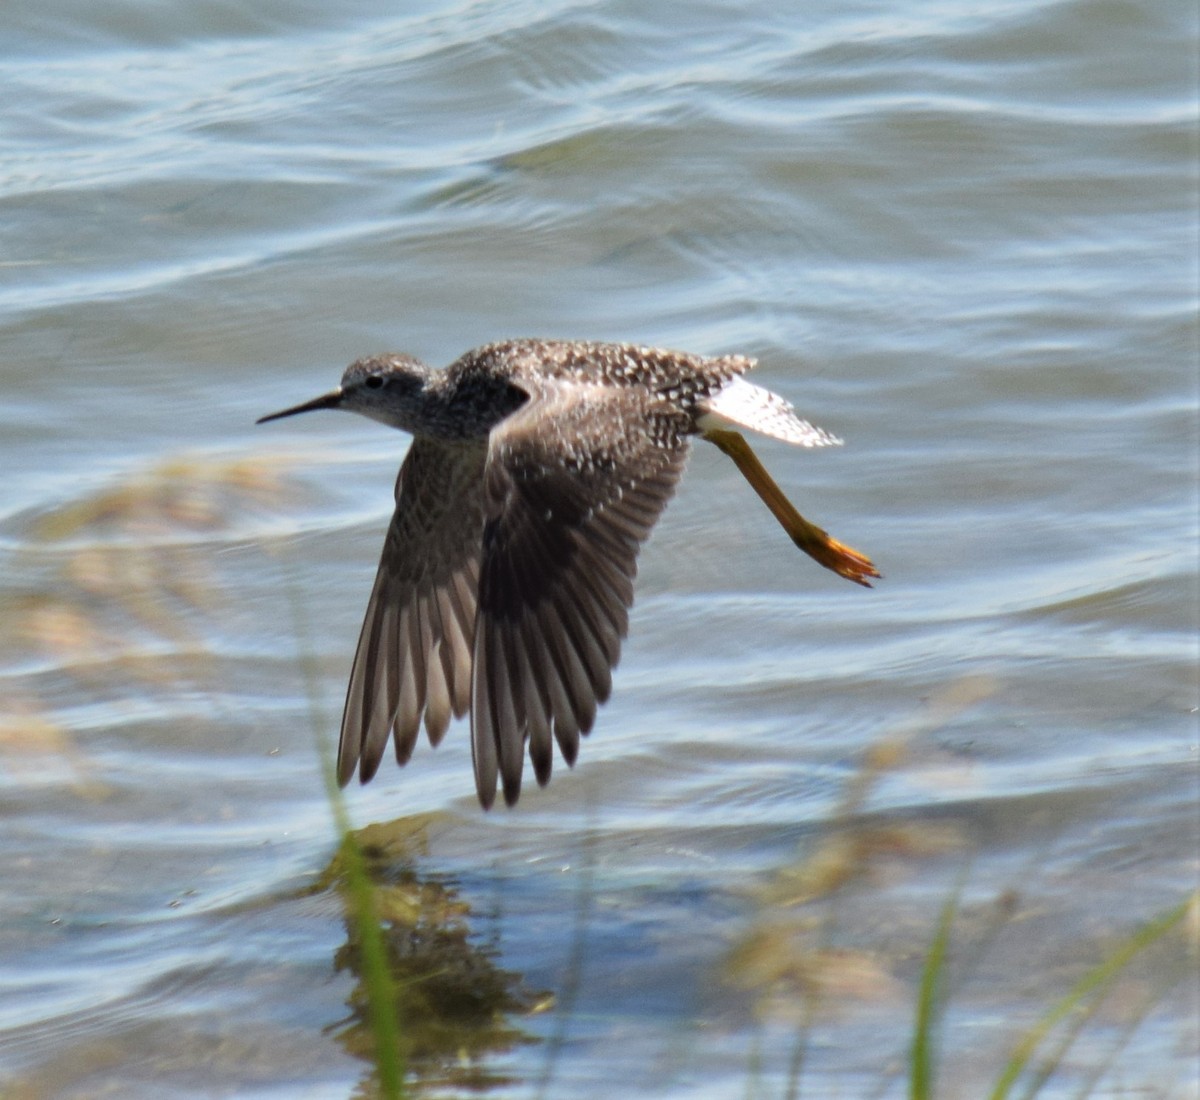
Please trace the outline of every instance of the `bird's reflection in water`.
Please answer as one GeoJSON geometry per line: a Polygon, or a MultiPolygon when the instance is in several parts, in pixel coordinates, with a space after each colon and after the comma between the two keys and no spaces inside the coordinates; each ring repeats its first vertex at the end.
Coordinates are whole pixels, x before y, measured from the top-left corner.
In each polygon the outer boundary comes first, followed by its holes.
{"type": "MultiPolygon", "coordinates": [[[[477,1093],[513,1083],[512,1077],[489,1067],[494,1060],[519,1045],[538,1041],[513,1022],[551,1006],[552,996],[525,989],[521,975],[498,966],[496,943],[481,942],[471,929],[471,909],[449,877],[418,872],[415,860],[423,852],[427,816],[367,826],[351,836],[362,855],[378,921],[397,1030],[395,1038],[406,1071],[405,1094],[465,1090],[477,1093]]],[[[347,1002],[351,1014],[330,1028],[347,1052],[370,1063],[373,1069],[362,1083],[361,1095],[376,1095],[377,1033],[372,1018],[371,999],[379,983],[372,980],[361,924],[351,899],[349,880],[351,861],[344,846],[334,857],[315,890],[337,889],[344,901],[347,938],[334,957],[336,970],[352,974],[355,982],[347,1002]]]]}

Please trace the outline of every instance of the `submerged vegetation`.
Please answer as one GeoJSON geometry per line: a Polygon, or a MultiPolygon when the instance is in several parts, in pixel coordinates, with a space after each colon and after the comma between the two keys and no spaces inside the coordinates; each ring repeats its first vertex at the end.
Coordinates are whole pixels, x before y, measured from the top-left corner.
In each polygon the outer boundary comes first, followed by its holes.
{"type": "MultiPolygon", "coordinates": [[[[10,587],[0,640],[5,650],[25,653],[76,683],[86,699],[122,691],[139,694],[187,686],[219,696],[221,685],[214,681],[203,626],[220,618],[226,584],[215,568],[207,539],[228,534],[243,516],[276,505],[288,494],[284,461],[196,457],[175,459],[130,476],[112,488],[27,519],[6,565],[10,587]]],[[[75,792],[99,799],[105,792],[71,734],[42,696],[10,692],[0,726],[0,762],[16,776],[67,773],[75,792]]]]}
{"type": "MultiPolygon", "coordinates": [[[[1135,1033],[1171,1001],[1176,985],[1195,982],[1200,908],[1191,894],[1147,921],[1120,912],[1066,944],[1039,943],[1030,887],[1038,879],[1037,861],[998,889],[980,887],[983,847],[963,813],[904,814],[876,808],[882,787],[903,777],[914,752],[963,710],[986,700],[996,686],[987,678],[965,678],[934,695],[914,722],[877,742],[852,769],[826,820],[815,824],[793,858],[748,885],[723,883],[740,908],[718,962],[722,1007],[704,1026],[746,1036],[750,1049],[745,1075],[747,1096],[859,1095],[933,1097],[1098,1096],[1143,1080],[1144,1061],[1123,1074],[1120,1059],[1135,1033]],[[908,1050],[872,1051],[843,1077],[813,1054],[858,1006],[911,1022],[908,1050]],[[1040,1010],[1009,1020],[1011,988],[1000,980],[1024,966],[1041,994],[1053,982],[1061,992],[1040,1010]],[[930,866],[943,872],[937,895],[899,909],[891,884],[930,866]],[[962,1042],[957,1006],[984,1002],[995,984],[994,1025],[962,1042]],[[1061,952],[1051,978],[1037,972],[1049,953],[1061,952]],[[874,1077],[863,1089],[862,1063],[874,1064],[874,1077]]],[[[354,828],[333,776],[323,685],[303,591],[290,579],[286,560],[276,564],[307,693],[306,708],[325,771],[333,829],[327,865],[307,893],[338,899],[345,938],[329,945],[330,970],[348,980],[344,1016],[327,1020],[323,1032],[367,1068],[358,1090],[361,1096],[465,1095],[523,1086],[513,1075],[514,1051],[538,1043],[524,1088],[553,1096],[557,1075],[571,1072],[565,1035],[576,1007],[580,969],[572,962],[556,991],[534,992],[506,966],[497,934],[483,942],[472,926],[472,901],[452,877],[438,872],[425,816],[354,828]]],[[[231,712],[226,686],[209,668],[204,624],[221,619],[225,586],[206,538],[236,527],[246,515],[276,504],[288,490],[284,465],[255,461],[188,460],[166,464],[111,491],[30,520],[11,559],[18,594],[5,617],[9,640],[75,681],[83,695],[152,693],[181,685],[231,712]]],[[[50,770],[78,796],[102,799],[105,788],[52,701],[11,695],[0,725],[0,763],[13,783],[50,770]]],[[[574,935],[583,944],[606,881],[585,858],[574,935]]],[[[34,1095],[16,1082],[4,1096],[34,1095]]]]}
{"type": "MultiPolygon", "coordinates": [[[[834,815],[796,862],[782,868],[754,893],[754,918],[725,961],[725,981],[752,993],[758,1018],[782,1017],[794,1026],[793,1046],[782,1094],[790,1100],[805,1095],[806,1054],[822,1023],[855,1000],[913,1001],[913,1033],[906,1059],[897,1062],[895,1073],[878,1081],[872,1095],[888,1095],[894,1078],[904,1077],[910,1100],[930,1100],[943,1095],[986,1095],[991,1100],[1006,1100],[1021,1085],[1020,1097],[1031,1100],[1066,1080],[1072,1097],[1095,1096],[1104,1080],[1118,1069],[1118,1057],[1134,1033],[1180,981],[1200,979],[1200,892],[1195,892],[1128,933],[1107,936],[1088,950],[1092,958],[1064,993],[1035,1019],[981,1054],[975,1050],[956,1090],[939,1090],[938,1079],[955,1075],[964,1058],[951,1040],[955,994],[987,961],[988,953],[1006,932],[1020,937],[1022,885],[1007,888],[960,920],[964,895],[971,881],[968,831],[948,824],[882,825],[872,819],[867,806],[873,788],[904,760],[906,746],[917,736],[927,736],[960,709],[986,697],[991,688],[986,680],[967,680],[951,686],[932,700],[917,724],[871,748],[845,790],[834,815]],[[905,983],[897,976],[905,959],[889,959],[884,950],[843,946],[845,895],[858,886],[868,891],[881,861],[935,856],[958,851],[961,870],[937,917],[919,974],[905,983]],[[1090,1025],[1096,1033],[1093,1051],[1082,1063],[1067,1058],[1090,1025]]],[[[761,1071],[757,1050],[749,1068],[752,1083],[761,1071]]],[[[753,1087],[751,1095],[772,1095],[763,1087],[753,1087]]]]}

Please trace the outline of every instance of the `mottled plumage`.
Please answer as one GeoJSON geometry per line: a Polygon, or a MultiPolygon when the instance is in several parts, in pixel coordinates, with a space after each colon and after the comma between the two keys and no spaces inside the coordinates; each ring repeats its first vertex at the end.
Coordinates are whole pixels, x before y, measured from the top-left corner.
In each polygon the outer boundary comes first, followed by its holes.
{"type": "Polygon", "coordinates": [[[470,713],[476,789],[482,805],[491,806],[499,780],[509,805],[518,799],[526,747],[540,785],[550,778],[555,741],[569,766],[607,697],[628,624],[638,552],[671,497],[684,468],[691,438],[701,433],[729,453],[801,548],[858,584],[877,574],[868,560],[831,539],[796,513],[730,426],[747,427],[805,447],[839,442],[798,417],[785,400],[740,378],[754,363],[740,355],[708,359],[672,351],[618,344],[525,340],[493,344],[467,353],[444,371],[434,371],[408,356],[388,355],[359,360],[348,368],[337,391],[262,420],[320,408],[345,408],[413,433],[414,439],[399,474],[392,520],[353,664],[341,731],[337,776],[344,785],[357,770],[363,783],[375,775],[391,733],[399,763],[409,760],[422,723],[435,746],[453,717],[470,713]]]}

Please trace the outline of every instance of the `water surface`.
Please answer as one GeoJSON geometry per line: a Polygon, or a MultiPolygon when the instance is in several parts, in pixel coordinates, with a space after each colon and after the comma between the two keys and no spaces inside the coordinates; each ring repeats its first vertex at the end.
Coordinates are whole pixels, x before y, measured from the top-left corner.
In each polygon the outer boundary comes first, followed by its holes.
{"type": "MultiPolygon", "coordinates": [[[[428,2],[400,15],[367,0],[343,4],[43,4],[0,16],[0,171],[3,495],[0,772],[0,1076],[6,1096],[347,1096],[372,1073],[356,1018],[355,946],[328,870],[336,848],[317,739],[332,733],[406,438],[332,413],[255,430],[255,417],[329,389],[349,359],[394,347],[444,364],[472,345],[516,334],[616,339],[759,357],[758,377],[848,444],[813,454],[765,442],[759,453],[804,513],[877,560],[886,580],[867,594],[798,556],[724,456],[704,446],[647,550],[617,686],[578,762],[511,812],[478,811],[463,729],[348,796],[396,907],[424,914],[406,963],[415,988],[435,972],[458,1023],[440,1042],[411,1023],[414,1078],[433,1091],[587,1097],[619,1080],[625,1096],[785,1096],[804,1004],[815,1005],[802,1071],[804,1096],[900,1095],[920,965],[946,898],[962,889],[942,1062],[945,1096],[980,1096],[1025,1027],[1119,942],[1197,886],[1197,13],[1183,2],[749,6],[428,2]]],[[[1175,940],[1140,965],[1089,1024],[1042,1095],[1072,1096],[1097,1072],[1096,1095],[1195,1096],[1196,1003],[1186,950],[1175,940]]]]}

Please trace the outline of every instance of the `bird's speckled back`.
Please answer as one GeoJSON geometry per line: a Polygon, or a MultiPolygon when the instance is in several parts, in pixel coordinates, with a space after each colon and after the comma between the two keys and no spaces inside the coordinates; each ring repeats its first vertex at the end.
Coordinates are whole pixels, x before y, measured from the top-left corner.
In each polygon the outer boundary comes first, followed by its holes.
{"type": "Polygon", "coordinates": [[[733,378],[753,368],[754,360],[741,356],[706,358],[678,351],[621,343],[524,339],[493,343],[467,352],[447,369],[449,379],[503,375],[515,383],[535,386],[542,378],[597,385],[638,387],[653,395],[679,402],[683,408],[719,390],[733,378]]]}

